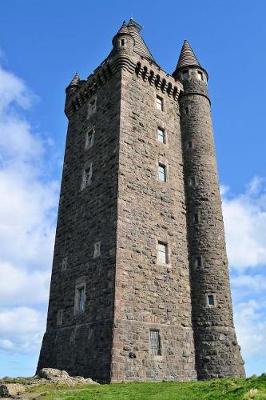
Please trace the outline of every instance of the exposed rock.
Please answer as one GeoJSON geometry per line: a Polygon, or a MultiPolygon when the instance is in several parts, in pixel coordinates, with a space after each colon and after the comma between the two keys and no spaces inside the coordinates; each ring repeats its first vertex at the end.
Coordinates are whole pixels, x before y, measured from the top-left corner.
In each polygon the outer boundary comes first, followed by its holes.
{"type": "Polygon", "coordinates": [[[10,397],[15,396],[24,392],[25,392],[26,389],[24,385],[13,383],[8,384],[8,383],[6,384],[1,384],[0,387],[0,396],[5,397],[10,397]]]}
{"type": "Polygon", "coordinates": [[[72,377],[66,372],[67,371],[50,368],[44,368],[40,370],[38,374],[35,378],[38,382],[38,380],[43,380],[48,381],[52,383],[58,383],[70,385],[81,384],[99,384],[90,378],[85,378],[80,376],[76,376],[72,377]]]}

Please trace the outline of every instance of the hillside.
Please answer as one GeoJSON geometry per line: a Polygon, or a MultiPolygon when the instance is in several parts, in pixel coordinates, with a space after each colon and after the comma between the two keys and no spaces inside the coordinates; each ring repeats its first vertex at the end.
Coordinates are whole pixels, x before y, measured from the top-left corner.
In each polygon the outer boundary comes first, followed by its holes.
{"type": "Polygon", "coordinates": [[[150,383],[128,383],[105,385],[91,385],[70,387],[59,385],[49,384],[38,386],[34,385],[28,388],[27,391],[21,398],[26,399],[59,400],[226,400],[243,399],[266,400],[266,374],[263,374],[259,377],[253,377],[245,379],[222,379],[209,381],[180,383],[172,382],[150,383]]]}

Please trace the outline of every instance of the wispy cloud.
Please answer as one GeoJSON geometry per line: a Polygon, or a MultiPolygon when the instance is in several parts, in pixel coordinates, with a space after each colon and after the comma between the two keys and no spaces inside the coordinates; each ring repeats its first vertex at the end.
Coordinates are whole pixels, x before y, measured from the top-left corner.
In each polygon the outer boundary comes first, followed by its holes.
{"type": "Polygon", "coordinates": [[[231,193],[229,187],[222,187],[223,209],[229,262],[231,269],[231,279],[233,294],[235,314],[234,316],[237,332],[242,349],[242,353],[248,364],[252,360],[257,359],[257,372],[265,372],[266,346],[266,305],[265,300],[266,280],[266,182],[265,178],[255,177],[247,186],[245,192],[235,195],[231,193]]]}
{"type": "Polygon", "coordinates": [[[26,117],[25,111],[33,105],[37,98],[27,87],[22,80],[6,69],[0,66],[0,190],[1,194],[0,215],[0,302],[0,350],[15,352],[30,352],[38,349],[44,327],[54,236],[58,190],[58,182],[47,176],[46,167],[47,152],[50,142],[39,133],[35,131],[26,117]],[[41,305],[45,306],[38,309],[41,305]]]}

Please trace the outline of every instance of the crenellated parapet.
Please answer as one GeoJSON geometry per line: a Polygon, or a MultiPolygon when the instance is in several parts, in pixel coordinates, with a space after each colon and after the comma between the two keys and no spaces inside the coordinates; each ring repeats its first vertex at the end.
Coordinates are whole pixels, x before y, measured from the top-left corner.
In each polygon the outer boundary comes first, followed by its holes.
{"type": "Polygon", "coordinates": [[[136,75],[141,78],[145,81],[149,82],[151,86],[155,86],[157,89],[162,91],[162,93],[167,93],[171,97],[173,97],[175,101],[178,99],[179,95],[183,90],[183,85],[178,81],[177,81],[171,76],[167,74],[155,64],[148,63],[147,61],[142,60],[141,62],[137,62],[135,70],[136,75]]]}

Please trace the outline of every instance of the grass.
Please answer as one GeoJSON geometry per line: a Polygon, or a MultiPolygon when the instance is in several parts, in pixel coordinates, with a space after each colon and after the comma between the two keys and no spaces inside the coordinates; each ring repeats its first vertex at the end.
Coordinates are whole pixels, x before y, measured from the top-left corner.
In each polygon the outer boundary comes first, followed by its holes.
{"type": "Polygon", "coordinates": [[[41,400],[233,400],[237,399],[246,400],[266,400],[266,374],[263,374],[259,377],[253,377],[245,379],[240,378],[220,379],[207,381],[182,383],[174,382],[146,383],[126,383],[106,385],[92,385],[69,387],[57,385],[44,385],[32,387],[28,390],[37,393],[42,394],[41,400]]]}

